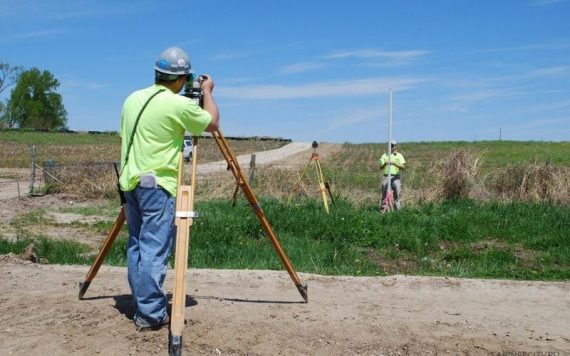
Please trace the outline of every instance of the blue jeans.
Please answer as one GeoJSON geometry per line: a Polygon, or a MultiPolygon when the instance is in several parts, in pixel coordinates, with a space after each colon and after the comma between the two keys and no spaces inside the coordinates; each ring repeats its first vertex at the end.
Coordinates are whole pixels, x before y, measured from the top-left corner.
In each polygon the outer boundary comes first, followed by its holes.
{"type": "Polygon", "coordinates": [[[175,198],[171,197],[165,190],[159,187],[155,188],[147,188],[139,186],[132,191],[125,193],[126,202],[125,209],[129,235],[127,255],[128,265],[128,279],[132,294],[135,311],[134,321],[140,326],[150,326],[159,324],[167,315],[167,298],[162,289],[167,270],[167,264],[173,248],[176,231],[174,223],[175,198]]]}

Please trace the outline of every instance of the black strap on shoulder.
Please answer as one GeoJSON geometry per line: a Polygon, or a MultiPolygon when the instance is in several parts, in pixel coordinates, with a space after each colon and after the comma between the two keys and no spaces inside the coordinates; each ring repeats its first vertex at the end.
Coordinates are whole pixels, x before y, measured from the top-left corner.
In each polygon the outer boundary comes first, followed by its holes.
{"type": "Polygon", "coordinates": [[[158,94],[166,90],[164,89],[160,89],[151,96],[145,103],[141,109],[136,119],[130,138],[129,143],[126,154],[125,161],[121,169],[121,174],[128,161],[129,155],[133,142],[136,131],[139,121],[140,118],[142,114],[151,100],[158,94]]]}

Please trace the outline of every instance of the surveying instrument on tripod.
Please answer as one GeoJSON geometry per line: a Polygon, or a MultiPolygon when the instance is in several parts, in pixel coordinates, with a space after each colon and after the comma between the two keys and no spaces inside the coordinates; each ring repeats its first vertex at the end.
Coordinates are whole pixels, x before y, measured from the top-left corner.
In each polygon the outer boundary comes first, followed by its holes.
{"type": "Polygon", "coordinates": [[[321,194],[325,211],[329,214],[329,206],[327,198],[327,191],[332,203],[334,204],[334,199],[328,182],[325,177],[319,155],[316,151],[318,147],[318,143],[315,141],[313,141],[312,146],[313,152],[307,164],[306,164],[298,181],[288,199],[290,203],[294,196],[298,191],[311,163],[315,162],[316,175],[318,180],[319,186],[319,190],[321,194]]]}
{"type": "MultiPolygon", "coordinates": [[[[169,337],[169,355],[181,355],[183,346],[182,339],[185,317],[184,319],[187,284],[186,275],[188,264],[190,229],[194,220],[199,215],[194,210],[197,165],[198,157],[198,138],[194,135],[191,178],[190,185],[184,185],[183,168],[183,156],[180,152],[178,163],[178,178],[174,221],[176,226],[176,241],[174,263],[174,284],[172,296],[169,337]]],[[[272,229],[264,212],[244,176],[237,159],[220,130],[211,133],[236,181],[237,187],[241,189],[271,242],[283,265],[289,274],[304,301],[308,302],[307,284],[302,284],[289,259],[272,229]]],[[[93,264],[88,272],[84,282],[80,283],[79,300],[83,297],[97,273],[126,220],[125,213],[125,202],[120,186],[119,191],[121,195],[121,209],[113,227],[105,240],[93,264]]],[[[189,75],[190,81],[186,83],[184,95],[202,105],[203,93],[200,89],[199,77],[189,75]]]]}

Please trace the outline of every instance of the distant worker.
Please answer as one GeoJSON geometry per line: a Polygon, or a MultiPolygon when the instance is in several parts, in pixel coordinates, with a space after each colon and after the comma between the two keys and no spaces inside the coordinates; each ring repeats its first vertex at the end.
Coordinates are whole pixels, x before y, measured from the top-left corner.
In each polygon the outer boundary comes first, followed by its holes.
{"type": "Polygon", "coordinates": [[[170,319],[167,313],[167,298],[162,289],[167,270],[167,262],[172,252],[176,231],[174,223],[175,215],[175,197],[177,192],[178,163],[183,145],[185,130],[194,135],[201,135],[203,131],[215,132],[219,124],[219,111],[212,95],[214,83],[210,75],[200,77],[203,94],[203,108],[189,98],[178,94],[189,80],[193,79],[189,57],[181,48],[172,47],[163,51],[155,62],[155,85],[134,92],[124,101],[120,131],[122,139],[120,187],[125,193],[126,202],[125,207],[129,235],[127,251],[128,280],[132,293],[134,312],[133,321],[139,331],[150,329],[154,330],[169,324],[170,319]]]}
{"type": "Polygon", "coordinates": [[[390,159],[385,152],[378,161],[380,165],[380,169],[383,169],[383,175],[381,183],[382,187],[382,198],[380,210],[385,211],[387,200],[388,184],[389,175],[391,175],[391,187],[393,194],[395,206],[398,211],[401,207],[401,202],[400,202],[402,186],[401,180],[400,171],[405,169],[405,160],[403,155],[399,153],[396,141],[391,140],[390,144],[391,146],[391,154],[390,159]]]}

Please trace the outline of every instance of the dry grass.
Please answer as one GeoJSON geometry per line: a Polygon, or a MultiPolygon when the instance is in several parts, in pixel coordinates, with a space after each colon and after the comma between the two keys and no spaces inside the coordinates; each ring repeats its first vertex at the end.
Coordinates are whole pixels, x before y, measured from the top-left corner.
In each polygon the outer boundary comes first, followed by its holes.
{"type": "MultiPolygon", "coordinates": [[[[410,159],[403,174],[403,203],[407,206],[415,206],[428,202],[437,202],[443,199],[470,198],[480,201],[495,199],[506,201],[518,200],[535,202],[544,200],[559,203],[570,203],[570,167],[525,162],[490,168],[483,165],[482,153],[467,149],[450,151],[445,155],[434,155],[421,159],[410,159]]],[[[357,206],[378,204],[380,197],[380,170],[373,160],[374,153],[365,150],[367,161],[355,164],[356,159],[351,159],[351,155],[361,155],[355,147],[340,151],[338,160],[328,157],[322,162],[326,177],[330,183],[333,195],[351,202],[357,206]]],[[[65,185],[54,187],[59,191],[81,195],[86,198],[106,196],[116,197],[116,179],[111,163],[62,164],[56,161],[56,176],[65,185]]],[[[282,200],[288,200],[307,160],[304,156],[294,164],[275,164],[257,165],[251,186],[258,197],[269,196],[282,200]]],[[[228,171],[199,175],[197,187],[197,199],[229,198],[233,195],[236,185],[233,175],[228,171]]],[[[49,151],[70,160],[103,161],[105,157],[118,154],[111,145],[88,145],[64,146],[52,145],[49,151]]],[[[283,142],[261,141],[228,141],[236,154],[245,154],[283,146],[283,142]]],[[[301,196],[321,199],[315,169],[311,166],[294,199],[301,196]]],[[[201,138],[199,142],[200,163],[224,160],[212,138],[201,138]]],[[[2,153],[5,157],[18,149],[15,145],[7,150],[3,149],[2,153]]],[[[249,177],[249,167],[242,166],[245,178],[249,177]]]]}
{"type": "Polygon", "coordinates": [[[497,196],[505,200],[519,200],[535,202],[545,200],[560,203],[570,203],[570,169],[567,167],[556,167],[551,165],[547,165],[534,163],[530,165],[509,166],[492,174],[488,185],[497,196]]]}
{"type": "MultiPolygon", "coordinates": [[[[59,164],[64,165],[93,162],[110,162],[118,160],[120,153],[120,145],[76,144],[40,144],[36,146],[36,162],[41,165],[45,160],[53,160],[59,164]]],[[[30,166],[32,158],[31,146],[27,144],[7,142],[0,142],[0,159],[2,163],[2,167],[11,168],[19,167],[20,168],[30,166]]]]}
{"type": "Polygon", "coordinates": [[[86,198],[99,198],[104,197],[108,198],[117,196],[117,183],[116,176],[112,164],[91,164],[87,165],[64,166],[55,171],[55,177],[64,184],[62,185],[57,184],[53,188],[53,190],[72,194],[86,198]]]}
{"type": "MultiPolygon", "coordinates": [[[[270,196],[279,199],[287,199],[299,178],[298,173],[287,168],[283,169],[272,165],[264,165],[256,167],[254,178],[250,185],[257,196],[270,196]]],[[[232,173],[228,171],[223,172],[213,173],[199,176],[196,187],[198,199],[205,199],[222,198],[232,196],[235,190],[237,183],[232,173]]],[[[303,181],[301,185],[301,194],[310,190],[307,181],[303,181]]],[[[243,173],[249,184],[249,168],[242,167],[243,173]]]]}
{"type": "MultiPolygon", "coordinates": [[[[45,160],[52,160],[60,165],[89,164],[96,162],[115,162],[120,160],[120,137],[106,137],[102,143],[93,142],[85,143],[67,142],[65,137],[60,137],[57,142],[36,143],[36,162],[41,165],[45,160]]],[[[30,144],[25,143],[0,140],[0,166],[4,168],[29,167],[32,159],[32,149],[30,144]]],[[[246,140],[234,140],[228,139],[228,143],[236,155],[247,154],[262,150],[268,150],[281,147],[287,143],[283,141],[263,141],[254,139],[246,140]]],[[[200,150],[200,159],[201,163],[224,160],[214,140],[210,137],[199,138],[200,150]]]]}
{"type": "Polygon", "coordinates": [[[450,153],[446,161],[440,165],[441,169],[436,173],[440,176],[438,189],[443,199],[451,199],[466,198],[470,197],[471,191],[475,184],[475,179],[478,172],[478,164],[479,160],[472,152],[461,150],[457,150],[450,153]]]}

